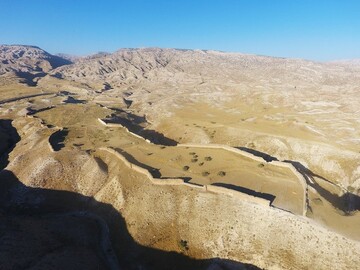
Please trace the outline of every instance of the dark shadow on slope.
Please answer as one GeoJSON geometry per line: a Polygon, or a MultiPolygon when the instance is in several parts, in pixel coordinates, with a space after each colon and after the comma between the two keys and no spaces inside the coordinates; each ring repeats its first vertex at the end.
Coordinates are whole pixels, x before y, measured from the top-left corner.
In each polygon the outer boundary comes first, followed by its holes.
{"type": "Polygon", "coordinates": [[[28,108],[27,109],[28,112],[27,115],[33,115],[37,113],[53,109],[56,106],[49,106],[51,107],[47,107],[39,109],[34,109],[30,107],[28,108]]]}
{"type": "MultiPolygon", "coordinates": [[[[138,166],[147,170],[151,174],[153,178],[156,178],[165,180],[170,179],[174,179],[174,177],[163,177],[161,174],[160,170],[138,161],[137,159],[127,152],[122,149],[118,148],[115,148],[115,150],[125,157],[127,161],[138,166]]],[[[189,177],[182,177],[177,176],[176,179],[181,179],[185,181],[183,182],[188,182],[193,178],[189,177]]]]}
{"type": "Polygon", "coordinates": [[[146,164],[140,162],[136,159],[133,156],[122,149],[118,148],[115,149],[115,150],[125,157],[127,161],[128,161],[131,163],[136,165],[149,171],[151,175],[155,178],[161,178],[161,174],[159,169],[155,168],[152,167],[146,164]]]}
{"type": "Polygon", "coordinates": [[[65,139],[69,132],[65,127],[64,129],[60,130],[57,131],[50,135],[49,140],[49,142],[52,147],[54,151],[58,151],[65,147],[64,143],[65,139]]]}
{"type": "MultiPolygon", "coordinates": [[[[101,158],[94,156],[94,158],[98,165],[100,169],[104,172],[108,173],[108,166],[101,158]]],[[[80,145],[74,145],[77,146],[82,146],[80,145]]]]}
{"type": "Polygon", "coordinates": [[[12,120],[8,119],[0,119],[0,170],[4,169],[8,164],[9,162],[9,154],[14,148],[17,142],[19,142],[21,138],[17,132],[16,128],[14,128],[12,124],[12,120]]]}
{"type": "MultiPolygon", "coordinates": [[[[181,179],[185,182],[187,183],[191,181],[193,179],[190,177],[176,176],[175,179],[181,179]]],[[[166,180],[167,179],[174,179],[174,177],[161,177],[160,179],[166,180]]],[[[194,183],[191,183],[194,185],[203,186],[203,185],[198,184],[194,183]]]]}
{"type": "Polygon", "coordinates": [[[128,232],[126,223],[122,215],[109,204],[98,202],[94,198],[85,196],[72,192],[28,187],[22,184],[11,171],[3,170],[0,174],[0,224],[2,240],[0,242],[0,265],[6,269],[19,269],[32,268],[51,269],[146,269],[230,269],[260,269],[255,266],[218,258],[197,260],[180,253],[163,251],[139,245],[128,232]]]}
{"type": "Polygon", "coordinates": [[[300,162],[288,160],[283,161],[293,165],[299,173],[303,175],[306,180],[308,185],[312,187],[325,199],[329,202],[336,208],[342,211],[346,215],[351,215],[352,212],[360,210],[360,198],[358,195],[348,192],[339,197],[337,194],[332,193],[324,188],[316,182],[315,177],[323,180],[333,185],[335,185],[327,179],[319,175],[314,173],[309,169],[300,163],[300,162]]]}
{"type": "Polygon", "coordinates": [[[120,124],[125,127],[130,131],[148,140],[153,143],[158,145],[173,146],[177,146],[177,141],[174,140],[163,135],[163,134],[153,130],[146,129],[147,121],[144,116],[139,116],[129,112],[119,109],[109,108],[117,112],[112,114],[108,117],[102,120],[106,123],[113,123],[120,124]]]}
{"type": "Polygon", "coordinates": [[[234,147],[238,149],[249,153],[262,158],[267,162],[278,161],[278,159],[277,158],[263,152],[253,149],[245,147],[234,147]]]}
{"type": "Polygon", "coordinates": [[[68,91],[64,90],[60,91],[55,95],[58,96],[64,96],[75,95],[75,93],[72,93],[68,91]]]}
{"type": "Polygon", "coordinates": [[[59,56],[53,55],[51,55],[51,58],[49,60],[50,63],[53,69],[54,69],[61,66],[73,64],[74,63],[70,60],[63,58],[59,56]]]}
{"type": "Polygon", "coordinates": [[[154,130],[143,129],[138,133],[136,133],[145,139],[147,139],[151,142],[158,145],[172,146],[176,146],[178,143],[178,142],[172,139],[165,136],[161,133],[158,132],[154,130]]]}
{"type": "Polygon", "coordinates": [[[56,96],[66,97],[66,100],[63,101],[63,103],[70,104],[86,104],[87,102],[86,100],[82,100],[74,98],[73,96],[74,96],[77,94],[64,90],[57,92],[56,96]]]}
{"type": "Polygon", "coordinates": [[[103,85],[102,89],[95,91],[97,93],[101,94],[106,91],[112,90],[113,88],[108,82],[104,82],[103,85]]]}
{"type": "Polygon", "coordinates": [[[214,183],[211,185],[222,187],[229,189],[235,190],[255,197],[262,198],[269,201],[271,206],[272,204],[275,199],[277,197],[271,194],[258,192],[247,188],[231,184],[223,183],[214,183]]]}
{"type": "Polygon", "coordinates": [[[40,94],[36,94],[21,96],[22,97],[13,98],[2,100],[0,101],[0,105],[3,104],[4,104],[17,101],[24,99],[40,96],[51,95],[53,95],[53,93],[38,93],[40,94]]]}
{"type": "Polygon", "coordinates": [[[102,91],[107,91],[113,89],[113,88],[110,83],[106,82],[104,82],[103,85],[102,91]]]}
{"type": "Polygon", "coordinates": [[[147,121],[145,117],[146,116],[139,116],[130,112],[127,112],[121,109],[112,107],[108,109],[110,109],[116,112],[112,114],[110,116],[110,120],[111,118],[111,117],[120,118],[116,120],[123,121],[124,121],[125,124],[129,124],[132,123],[132,124],[144,126],[145,125],[147,121]]]}
{"type": "Polygon", "coordinates": [[[126,104],[127,108],[130,108],[133,102],[132,100],[127,99],[123,98],[124,103],[126,104]]]}
{"type": "Polygon", "coordinates": [[[67,96],[67,99],[63,101],[63,103],[70,104],[86,104],[87,102],[86,100],[82,100],[76,99],[75,98],[71,96],[67,96]]]}
{"type": "Polygon", "coordinates": [[[43,72],[38,72],[34,73],[18,71],[14,73],[16,74],[15,75],[21,79],[20,82],[21,83],[27,84],[28,86],[33,87],[37,86],[37,79],[41,78],[47,75],[47,74],[43,72]]]}
{"type": "Polygon", "coordinates": [[[50,74],[50,76],[58,79],[64,79],[63,73],[62,75],[60,72],[55,72],[57,73],[50,74]]]}

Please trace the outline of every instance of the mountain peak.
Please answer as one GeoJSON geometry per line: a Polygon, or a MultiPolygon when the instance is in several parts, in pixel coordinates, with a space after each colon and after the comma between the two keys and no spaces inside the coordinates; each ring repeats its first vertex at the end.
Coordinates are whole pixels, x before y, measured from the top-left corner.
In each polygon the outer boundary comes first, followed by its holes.
{"type": "Polygon", "coordinates": [[[34,78],[43,76],[48,72],[53,69],[61,66],[71,64],[72,62],[68,60],[58,56],[53,55],[40,48],[36,46],[26,45],[0,45],[0,75],[13,74],[17,75],[20,78],[25,80],[22,81],[30,85],[34,85],[34,78]]]}

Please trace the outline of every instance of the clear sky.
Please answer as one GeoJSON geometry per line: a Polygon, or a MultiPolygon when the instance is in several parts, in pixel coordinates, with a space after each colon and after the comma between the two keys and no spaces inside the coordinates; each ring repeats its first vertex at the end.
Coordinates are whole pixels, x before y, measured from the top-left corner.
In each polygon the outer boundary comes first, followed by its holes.
{"type": "Polygon", "coordinates": [[[157,0],[94,0],[0,0],[0,44],[21,44],[36,45],[52,53],[66,53],[82,55],[103,51],[111,52],[123,47],[154,47],[200,49],[208,49],[277,56],[303,58],[324,61],[338,59],[360,58],[360,0],[157,0]]]}

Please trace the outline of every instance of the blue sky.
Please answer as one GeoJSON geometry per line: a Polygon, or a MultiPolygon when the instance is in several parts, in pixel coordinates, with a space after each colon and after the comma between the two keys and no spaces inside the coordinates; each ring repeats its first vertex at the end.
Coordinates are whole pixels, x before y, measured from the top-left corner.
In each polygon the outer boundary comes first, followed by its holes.
{"type": "Polygon", "coordinates": [[[25,44],[36,45],[52,53],[66,53],[83,55],[100,51],[107,51],[111,52],[124,47],[163,47],[197,49],[208,49],[287,57],[303,58],[324,61],[338,59],[360,58],[360,1],[354,0],[218,0],[148,0],[88,1],[72,0],[0,0],[0,44],[25,44]]]}

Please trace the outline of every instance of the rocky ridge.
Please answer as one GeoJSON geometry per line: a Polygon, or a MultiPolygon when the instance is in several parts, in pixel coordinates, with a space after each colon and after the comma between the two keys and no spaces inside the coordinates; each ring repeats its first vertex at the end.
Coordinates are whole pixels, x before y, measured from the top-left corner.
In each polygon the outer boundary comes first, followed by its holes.
{"type": "Polygon", "coordinates": [[[15,76],[23,79],[22,81],[26,83],[30,86],[36,85],[36,79],[44,76],[51,70],[55,68],[59,67],[63,65],[67,65],[72,63],[71,61],[58,56],[52,55],[36,46],[14,45],[0,45],[0,76],[15,76]]]}

